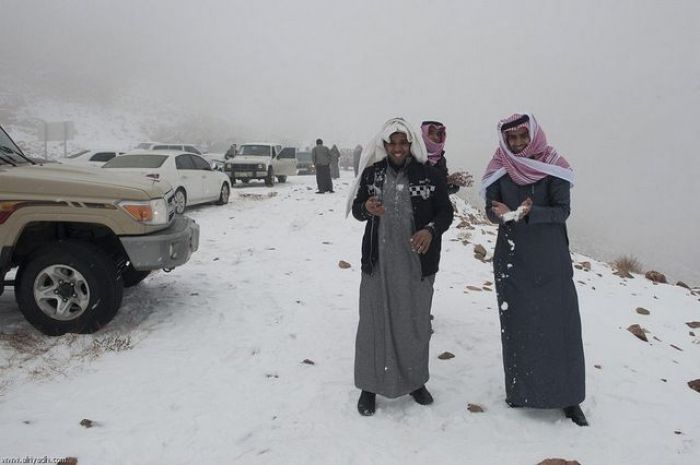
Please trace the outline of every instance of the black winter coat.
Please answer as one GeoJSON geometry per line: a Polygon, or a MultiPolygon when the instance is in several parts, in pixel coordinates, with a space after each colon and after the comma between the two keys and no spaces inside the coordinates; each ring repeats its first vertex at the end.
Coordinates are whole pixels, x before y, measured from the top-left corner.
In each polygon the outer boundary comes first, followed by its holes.
{"type": "MultiPolygon", "coordinates": [[[[426,228],[434,235],[427,253],[420,255],[422,277],[434,275],[439,268],[441,245],[441,237],[453,221],[454,211],[448,195],[445,180],[441,173],[435,168],[418,163],[408,159],[406,168],[413,211],[415,232],[426,228]]],[[[371,274],[378,259],[378,225],[381,217],[369,214],[364,206],[367,199],[375,194],[375,188],[382,189],[389,162],[385,159],[365,169],[361,176],[359,188],[352,208],[353,216],[360,221],[367,221],[362,242],[362,251],[361,268],[363,272],[371,274]]]]}
{"type": "MultiPolygon", "coordinates": [[[[441,173],[446,181],[447,176],[449,175],[449,171],[447,167],[446,161],[443,150],[442,156],[435,165],[431,165],[435,168],[441,173]]],[[[451,195],[457,193],[461,187],[459,185],[447,183],[447,193],[451,195]]]]}

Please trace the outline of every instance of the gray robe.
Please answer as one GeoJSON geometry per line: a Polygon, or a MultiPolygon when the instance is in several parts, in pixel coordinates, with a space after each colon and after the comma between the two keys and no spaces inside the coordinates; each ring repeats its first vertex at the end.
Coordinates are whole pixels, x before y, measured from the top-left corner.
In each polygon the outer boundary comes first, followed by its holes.
{"type": "Polygon", "coordinates": [[[517,223],[500,224],[494,256],[494,270],[502,333],[503,362],[505,375],[506,401],[514,405],[541,408],[560,408],[580,404],[585,399],[585,370],[579,311],[565,222],[570,212],[570,183],[550,175],[533,184],[522,186],[515,184],[509,176],[505,175],[488,188],[486,194],[486,211],[493,222],[500,221],[490,210],[492,200],[501,201],[514,211],[528,196],[533,200],[533,206],[528,216],[517,223]]]}
{"type": "Polygon", "coordinates": [[[407,394],[423,386],[429,379],[430,308],[432,303],[434,275],[421,279],[421,264],[417,253],[412,251],[409,240],[414,231],[412,206],[408,188],[408,178],[403,170],[398,172],[388,167],[381,196],[386,212],[379,221],[378,239],[380,243],[378,264],[371,275],[362,273],[360,292],[360,314],[356,342],[355,367],[355,385],[360,389],[392,398],[407,394]]]}

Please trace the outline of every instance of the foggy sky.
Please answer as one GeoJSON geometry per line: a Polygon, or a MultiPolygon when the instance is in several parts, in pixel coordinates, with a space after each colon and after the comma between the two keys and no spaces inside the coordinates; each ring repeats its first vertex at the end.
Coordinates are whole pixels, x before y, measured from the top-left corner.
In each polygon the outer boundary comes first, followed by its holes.
{"type": "Polygon", "coordinates": [[[698,210],[700,162],[695,152],[696,115],[700,106],[700,1],[576,1],[555,0],[513,1],[402,0],[306,1],[56,1],[0,0],[3,18],[0,63],[26,75],[29,85],[51,85],[68,96],[89,94],[107,103],[118,102],[126,95],[148,95],[201,114],[210,114],[271,135],[278,134],[308,143],[317,138],[350,146],[367,141],[388,117],[403,116],[417,124],[423,119],[441,119],[448,126],[447,155],[450,169],[469,169],[479,179],[496,145],[496,121],[514,112],[531,111],[537,116],[551,144],[571,162],[577,175],[569,230],[576,248],[610,259],[623,254],[636,255],[645,264],[700,283],[700,252],[695,239],[700,222],[698,210]]]}

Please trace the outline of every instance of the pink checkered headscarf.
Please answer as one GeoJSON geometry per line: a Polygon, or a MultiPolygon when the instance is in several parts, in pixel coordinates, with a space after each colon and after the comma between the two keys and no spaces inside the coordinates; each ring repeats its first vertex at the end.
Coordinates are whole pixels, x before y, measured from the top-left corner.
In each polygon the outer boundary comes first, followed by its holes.
{"type": "Polygon", "coordinates": [[[480,193],[484,198],[487,187],[495,182],[507,173],[517,185],[527,185],[532,184],[549,175],[556,176],[569,182],[573,185],[574,176],[573,171],[566,159],[558,154],[555,149],[547,144],[546,136],[532,114],[515,114],[498,122],[499,146],[488,165],[481,184],[480,193]],[[511,152],[506,141],[505,133],[527,126],[530,137],[530,144],[521,152],[515,155],[511,152]]]}
{"type": "Polygon", "coordinates": [[[421,126],[422,137],[426,147],[429,161],[431,165],[435,165],[443,155],[446,136],[446,128],[443,124],[436,121],[424,121],[421,126]],[[428,136],[431,128],[437,131],[440,138],[440,142],[433,142],[428,136]]]}

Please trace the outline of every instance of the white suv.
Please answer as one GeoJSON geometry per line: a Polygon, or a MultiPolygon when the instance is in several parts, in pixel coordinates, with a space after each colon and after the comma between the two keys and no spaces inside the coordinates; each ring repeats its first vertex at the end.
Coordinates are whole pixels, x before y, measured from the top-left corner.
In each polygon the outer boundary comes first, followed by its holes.
{"type": "Polygon", "coordinates": [[[296,147],[284,147],[280,145],[271,143],[248,143],[240,146],[236,155],[225,162],[224,171],[230,178],[233,185],[237,179],[247,184],[251,179],[263,179],[267,186],[273,186],[275,176],[280,183],[286,182],[288,176],[296,175],[296,147]]]}

